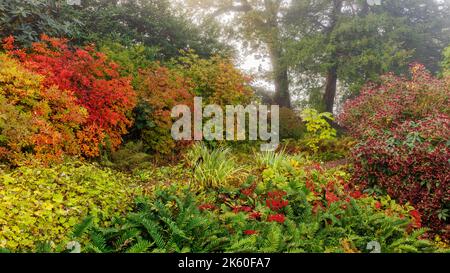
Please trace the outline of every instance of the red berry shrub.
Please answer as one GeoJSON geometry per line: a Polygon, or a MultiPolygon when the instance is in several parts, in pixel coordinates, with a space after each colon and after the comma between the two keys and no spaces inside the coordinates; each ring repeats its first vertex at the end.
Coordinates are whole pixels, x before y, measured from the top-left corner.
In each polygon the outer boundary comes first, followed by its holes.
{"type": "Polygon", "coordinates": [[[246,235],[256,235],[258,232],[254,230],[245,230],[244,233],[246,235]]]}
{"type": "Polygon", "coordinates": [[[131,85],[131,80],[120,76],[118,67],[115,63],[108,61],[106,55],[95,51],[94,46],[87,46],[83,48],[71,48],[64,39],[57,39],[42,35],[40,42],[34,43],[30,49],[14,49],[14,38],[10,37],[5,40],[4,47],[10,55],[16,56],[26,68],[45,76],[44,84],[48,87],[55,86],[62,90],[67,90],[74,93],[78,100],[79,104],[88,110],[88,120],[83,126],[83,130],[77,133],[81,149],[84,155],[89,157],[98,156],[100,152],[99,145],[105,145],[106,138],[112,150],[122,143],[121,136],[126,133],[132,122],[129,116],[130,111],[134,108],[136,97],[131,85]]]}
{"type": "Polygon", "coordinates": [[[275,214],[273,215],[269,215],[267,221],[270,222],[277,222],[283,224],[285,221],[285,215],[281,214],[275,214]]]}
{"type": "Polygon", "coordinates": [[[354,173],[353,182],[366,187],[381,186],[392,197],[403,203],[409,202],[417,208],[423,224],[429,226],[435,231],[443,231],[445,236],[449,236],[447,212],[449,208],[450,192],[449,184],[450,178],[450,154],[448,138],[450,134],[450,85],[448,79],[438,79],[431,76],[423,66],[415,64],[411,68],[411,79],[389,75],[383,78],[382,86],[369,86],[363,90],[361,96],[346,103],[344,112],[340,117],[341,122],[360,142],[353,151],[352,156],[354,160],[354,173]]]}

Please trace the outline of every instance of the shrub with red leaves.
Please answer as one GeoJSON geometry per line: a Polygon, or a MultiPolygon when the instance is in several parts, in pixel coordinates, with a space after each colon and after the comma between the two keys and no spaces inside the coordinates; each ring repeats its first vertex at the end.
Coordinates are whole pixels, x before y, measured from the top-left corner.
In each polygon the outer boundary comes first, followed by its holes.
{"type": "Polygon", "coordinates": [[[203,204],[198,207],[200,211],[211,211],[217,208],[216,207],[216,206],[212,204],[203,204]]]}
{"type": "Polygon", "coordinates": [[[15,56],[22,62],[25,67],[46,77],[44,83],[47,87],[56,86],[62,90],[67,90],[74,93],[78,100],[79,104],[88,110],[88,120],[83,126],[83,130],[77,133],[81,148],[85,156],[93,157],[100,155],[99,145],[104,145],[107,137],[111,148],[116,148],[122,141],[121,136],[126,133],[128,128],[132,123],[128,115],[135,105],[136,97],[131,85],[131,79],[119,76],[119,67],[115,63],[108,61],[106,55],[96,51],[93,46],[87,46],[83,48],[73,48],[69,46],[67,40],[51,38],[43,34],[40,42],[33,43],[31,49],[15,49],[14,44],[14,38],[10,37],[4,40],[4,47],[10,55],[15,56]]]}
{"type": "Polygon", "coordinates": [[[145,114],[140,118],[154,125],[152,126],[143,126],[139,131],[139,137],[143,142],[147,152],[168,155],[177,154],[193,143],[192,141],[175,141],[171,134],[171,130],[174,120],[171,116],[173,107],[177,105],[186,105],[193,109],[194,94],[191,89],[192,85],[189,80],[176,71],[163,66],[158,63],[156,63],[144,70],[141,70],[137,79],[138,83],[136,89],[140,103],[144,105],[137,108],[143,108],[145,114]],[[145,113],[146,109],[151,109],[149,113],[145,113]]]}
{"type": "Polygon", "coordinates": [[[441,215],[449,207],[450,195],[450,170],[449,166],[450,154],[450,149],[446,140],[450,134],[450,119],[447,115],[433,118],[429,118],[417,123],[410,121],[395,129],[376,138],[370,138],[353,151],[354,162],[354,176],[353,181],[366,187],[378,185],[385,189],[389,195],[403,203],[409,202],[421,212],[423,223],[437,231],[445,228],[448,223],[441,215]]]}
{"type": "Polygon", "coordinates": [[[255,220],[260,220],[262,215],[260,212],[254,211],[255,212],[251,212],[249,215],[249,218],[255,220]]]}
{"type": "Polygon", "coordinates": [[[353,151],[354,167],[353,183],[366,187],[381,186],[392,197],[403,203],[410,202],[418,211],[413,216],[416,220],[416,224],[425,225],[437,232],[442,231],[445,237],[449,236],[448,232],[449,219],[444,216],[449,208],[450,194],[450,150],[448,138],[450,134],[450,81],[446,79],[438,79],[433,77],[420,65],[414,65],[411,69],[412,79],[395,77],[391,75],[385,77],[382,85],[378,87],[369,87],[365,89],[360,97],[346,104],[344,113],[340,117],[342,124],[347,127],[352,134],[361,140],[353,151]]]}
{"type": "Polygon", "coordinates": [[[409,120],[417,121],[430,116],[434,116],[443,114],[450,115],[450,79],[439,79],[434,77],[427,71],[423,65],[417,64],[412,64],[410,70],[411,78],[402,77],[398,77],[391,74],[382,77],[382,84],[378,86],[369,84],[362,90],[360,96],[345,103],[342,114],[338,118],[339,123],[345,127],[353,136],[359,139],[366,139],[370,137],[375,137],[386,130],[396,127],[409,120]]]}
{"type": "Polygon", "coordinates": [[[340,199],[332,192],[326,191],[325,196],[326,201],[327,201],[329,207],[332,203],[334,203],[340,201],[340,199]]]}
{"type": "Polygon", "coordinates": [[[410,213],[411,216],[414,220],[412,224],[414,228],[421,228],[421,214],[416,210],[412,210],[410,213]]]}
{"type": "Polygon", "coordinates": [[[248,206],[237,206],[233,208],[233,212],[235,213],[244,212],[252,212],[253,210],[253,208],[248,206]]]}

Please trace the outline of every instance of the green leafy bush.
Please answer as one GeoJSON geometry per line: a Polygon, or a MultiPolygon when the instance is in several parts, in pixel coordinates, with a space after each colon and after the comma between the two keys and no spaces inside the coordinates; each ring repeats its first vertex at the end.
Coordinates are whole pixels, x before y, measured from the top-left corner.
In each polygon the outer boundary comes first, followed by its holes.
{"type": "Polygon", "coordinates": [[[213,56],[209,59],[203,58],[197,55],[192,51],[186,51],[183,55],[176,59],[172,60],[172,67],[185,77],[190,80],[192,90],[195,96],[202,96],[204,104],[216,104],[220,106],[233,105],[246,105],[252,102],[254,94],[250,86],[251,78],[235,67],[232,60],[218,56],[213,56]]]}
{"type": "Polygon", "coordinates": [[[306,129],[304,124],[301,119],[299,114],[292,110],[288,108],[282,107],[279,112],[280,126],[279,130],[281,139],[299,139],[303,137],[305,133],[306,129]]]}
{"type": "Polygon", "coordinates": [[[58,0],[54,1],[42,0],[27,1],[21,0],[0,0],[0,34],[5,37],[11,35],[15,36],[21,45],[28,45],[38,40],[40,35],[44,33],[56,37],[72,37],[77,34],[77,29],[82,23],[73,16],[71,16],[74,12],[74,8],[67,4],[66,0],[58,0]]]}
{"type": "Polygon", "coordinates": [[[127,176],[108,169],[101,169],[93,165],[74,162],[76,163],[68,163],[51,168],[37,168],[21,167],[11,173],[0,173],[0,196],[1,200],[0,207],[0,248],[7,248],[14,251],[25,251],[34,248],[37,242],[51,241],[57,243],[63,240],[68,232],[84,217],[88,215],[94,216],[98,222],[108,225],[108,220],[114,216],[118,216],[128,211],[135,194],[139,193],[139,189],[135,187],[127,176]]]}
{"type": "Polygon", "coordinates": [[[302,118],[306,125],[307,134],[305,140],[306,140],[306,144],[313,152],[317,152],[320,146],[324,141],[331,140],[335,139],[336,135],[336,130],[332,128],[329,122],[334,120],[332,113],[318,113],[318,111],[314,109],[305,109],[302,113],[302,118]]]}
{"type": "Polygon", "coordinates": [[[105,53],[109,59],[113,61],[119,65],[122,76],[130,76],[137,77],[139,70],[148,67],[157,59],[158,49],[154,47],[148,47],[144,45],[140,44],[135,44],[127,46],[113,40],[107,40],[100,43],[99,47],[99,51],[105,53]]]}
{"type": "Polygon", "coordinates": [[[123,171],[131,171],[135,169],[140,169],[145,168],[151,166],[152,159],[151,155],[144,152],[144,146],[142,142],[128,142],[117,150],[105,155],[101,163],[102,165],[114,168],[123,171]]]}
{"type": "Polygon", "coordinates": [[[443,73],[444,76],[450,76],[450,46],[446,48],[444,52],[444,59],[442,63],[443,73]]]}
{"type": "Polygon", "coordinates": [[[343,160],[347,159],[350,155],[352,148],[357,144],[357,140],[356,140],[351,137],[343,136],[345,137],[338,137],[330,140],[326,140],[321,143],[316,152],[312,151],[307,144],[309,139],[291,140],[285,140],[281,143],[283,148],[287,154],[302,154],[309,155],[312,159],[323,162],[332,161],[343,160]]]}

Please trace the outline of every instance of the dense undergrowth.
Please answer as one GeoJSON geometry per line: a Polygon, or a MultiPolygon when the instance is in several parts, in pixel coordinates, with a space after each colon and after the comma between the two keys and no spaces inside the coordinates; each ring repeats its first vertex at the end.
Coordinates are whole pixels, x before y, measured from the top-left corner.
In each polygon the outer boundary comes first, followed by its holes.
{"type": "MultiPolygon", "coordinates": [[[[231,150],[220,149],[213,152],[218,155],[204,158],[203,164],[188,166],[189,159],[169,168],[146,167],[127,174],[83,163],[70,163],[51,168],[34,169],[23,167],[11,173],[2,175],[0,194],[10,202],[2,202],[2,218],[7,217],[7,223],[0,223],[4,232],[6,227],[12,227],[8,233],[3,233],[0,246],[13,251],[66,252],[77,251],[98,253],[121,252],[341,252],[349,253],[370,252],[366,245],[371,242],[379,243],[383,252],[424,252],[445,251],[445,244],[440,242],[438,237],[430,237],[423,226],[418,211],[409,204],[401,205],[388,196],[364,192],[350,183],[351,173],[348,164],[329,168],[301,154],[290,155],[285,153],[255,153],[252,159],[240,162],[240,166],[227,176],[213,175],[217,184],[211,184],[211,176],[202,174],[218,171],[216,164],[237,164],[236,160],[226,157],[231,150]],[[34,188],[25,188],[24,181],[36,181],[34,188]],[[13,202],[22,204],[19,208],[8,210],[13,202]],[[223,156],[227,158],[231,163],[223,163],[223,156]],[[226,181],[238,181],[242,183],[230,184],[226,181]],[[214,185],[229,185],[224,187],[211,187],[214,185]],[[31,190],[40,193],[32,195],[31,190]]],[[[192,154],[203,154],[207,148],[203,145],[195,145],[192,154]]]]}

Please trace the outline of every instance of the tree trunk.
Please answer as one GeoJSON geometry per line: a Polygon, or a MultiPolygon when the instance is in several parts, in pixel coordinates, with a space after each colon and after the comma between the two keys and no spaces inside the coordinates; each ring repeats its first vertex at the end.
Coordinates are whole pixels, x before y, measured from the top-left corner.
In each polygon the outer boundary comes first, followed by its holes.
{"type": "Polygon", "coordinates": [[[267,19],[265,23],[266,43],[268,47],[273,70],[273,74],[275,87],[274,102],[281,107],[291,108],[291,101],[289,89],[288,66],[282,61],[283,53],[283,47],[281,43],[280,27],[278,18],[278,14],[280,10],[280,1],[264,0],[265,11],[267,14],[267,19]]]}
{"type": "Polygon", "coordinates": [[[274,98],[274,102],[281,107],[291,108],[291,102],[289,88],[288,69],[286,65],[282,63],[280,50],[277,48],[271,48],[270,51],[270,56],[272,64],[273,71],[274,77],[275,91],[274,98]]]}
{"type": "Polygon", "coordinates": [[[325,111],[328,112],[333,113],[334,107],[334,103],[336,94],[337,84],[337,68],[336,66],[332,66],[328,71],[327,75],[325,91],[324,98],[325,107],[325,111]]]}
{"type": "MultiPolygon", "coordinates": [[[[333,65],[328,69],[327,74],[326,84],[324,98],[325,109],[327,113],[328,112],[333,113],[334,108],[334,104],[337,88],[337,72],[338,68],[337,61],[337,52],[333,51],[331,54],[330,58],[333,63],[333,65]]],[[[328,38],[328,43],[332,44],[333,43],[331,34],[337,25],[339,16],[341,14],[341,10],[343,5],[343,0],[333,0],[333,11],[330,18],[330,25],[327,30],[328,38]]]]}
{"type": "Polygon", "coordinates": [[[275,73],[275,92],[274,99],[275,103],[279,105],[280,107],[284,107],[291,108],[291,102],[289,90],[288,72],[286,67],[282,67],[276,72],[275,73]]]}

